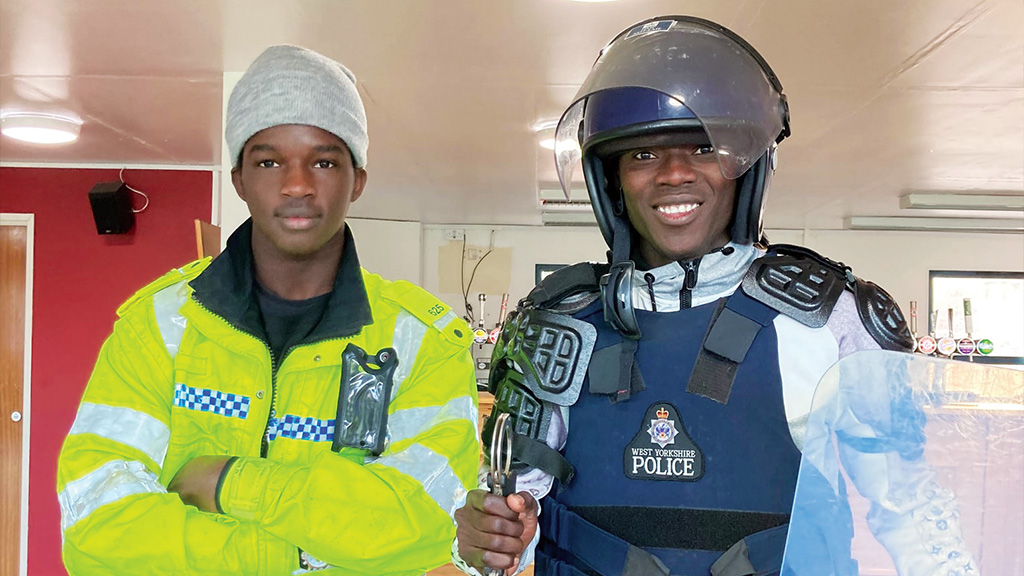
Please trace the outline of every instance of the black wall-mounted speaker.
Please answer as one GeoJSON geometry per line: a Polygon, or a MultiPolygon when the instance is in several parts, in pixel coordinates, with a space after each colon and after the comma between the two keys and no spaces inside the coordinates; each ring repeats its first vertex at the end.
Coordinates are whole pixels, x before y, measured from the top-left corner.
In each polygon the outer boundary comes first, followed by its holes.
{"type": "Polygon", "coordinates": [[[127,233],[134,226],[135,218],[131,202],[130,192],[124,183],[117,181],[97,183],[89,192],[89,198],[98,234],[120,234],[127,233]]]}

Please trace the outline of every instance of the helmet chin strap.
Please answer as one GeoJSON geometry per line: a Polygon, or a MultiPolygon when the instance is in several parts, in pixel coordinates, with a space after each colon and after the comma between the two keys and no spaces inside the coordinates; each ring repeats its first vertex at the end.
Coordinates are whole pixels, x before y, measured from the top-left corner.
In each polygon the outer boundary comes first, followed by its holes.
{"type": "Polygon", "coordinates": [[[639,339],[641,335],[632,302],[634,262],[629,258],[631,228],[624,217],[616,216],[613,222],[613,243],[611,257],[611,266],[608,273],[600,279],[601,295],[605,320],[626,338],[632,340],[639,339]]]}
{"type": "Polygon", "coordinates": [[[641,334],[632,301],[632,286],[634,274],[634,262],[628,258],[631,233],[630,227],[624,216],[618,215],[613,220],[613,233],[612,262],[608,273],[600,279],[601,298],[605,321],[621,334],[623,338],[621,342],[605,349],[605,353],[617,354],[618,374],[611,381],[612,387],[595,387],[595,381],[591,379],[591,393],[610,395],[612,402],[624,401],[645,388],[642,377],[635,364],[635,355],[641,334]]]}
{"type": "Polygon", "coordinates": [[[627,219],[628,218],[624,213],[616,216],[613,220],[612,265],[630,259],[630,246],[632,231],[627,219]]]}

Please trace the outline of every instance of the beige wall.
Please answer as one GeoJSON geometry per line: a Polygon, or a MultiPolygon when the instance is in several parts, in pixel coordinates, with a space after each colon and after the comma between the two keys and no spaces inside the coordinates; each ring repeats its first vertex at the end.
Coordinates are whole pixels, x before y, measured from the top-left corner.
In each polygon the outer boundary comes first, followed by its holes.
{"type": "MultiPolygon", "coordinates": [[[[444,291],[442,275],[455,276],[459,274],[458,267],[446,266],[438,260],[441,247],[449,244],[444,235],[446,230],[464,230],[467,247],[510,248],[508,282],[492,282],[496,277],[500,277],[504,271],[496,268],[506,263],[499,260],[484,259],[479,268],[470,291],[470,302],[474,307],[478,306],[477,296],[480,285],[497,284],[497,289],[487,291],[488,298],[485,308],[486,326],[491,327],[496,323],[500,306],[501,292],[510,293],[509,307],[514,308],[515,303],[534,287],[535,264],[571,264],[582,261],[604,261],[606,246],[597,227],[485,226],[445,226],[425,225],[423,229],[422,272],[423,286],[451,306],[461,315],[465,313],[462,295],[455,291],[444,291]]],[[[451,242],[461,248],[462,242],[451,242]]],[[[468,272],[464,281],[470,281],[468,272]]]]}

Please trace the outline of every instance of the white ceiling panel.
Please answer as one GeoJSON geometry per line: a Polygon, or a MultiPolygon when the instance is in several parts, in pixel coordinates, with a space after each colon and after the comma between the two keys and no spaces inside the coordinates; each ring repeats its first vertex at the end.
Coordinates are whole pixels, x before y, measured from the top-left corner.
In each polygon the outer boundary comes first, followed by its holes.
{"type": "Polygon", "coordinates": [[[690,14],[715,20],[744,36],[766,57],[783,82],[793,113],[793,137],[784,143],[767,213],[767,225],[777,228],[839,228],[847,216],[903,215],[897,197],[914,190],[1024,191],[1024,5],[1018,0],[908,0],[903,2],[818,0],[725,0],[717,2],[633,0],[594,4],[557,0],[202,0],[0,0],[0,110],[35,109],[75,114],[83,120],[81,140],[62,147],[33,146],[0,137],[0,162],[220,165],[223,73],[240,73],[268,44],[301,44],[340,60],[355,72],[368,109],[370,137],[368,193],[353,208],[353,215],[437,223],[540,224],[537,190],[557,184],[550,151],[538,147],[537,122],[558,119],[586,75],[601,47],[626,25],[659,14],[690,14]]]}

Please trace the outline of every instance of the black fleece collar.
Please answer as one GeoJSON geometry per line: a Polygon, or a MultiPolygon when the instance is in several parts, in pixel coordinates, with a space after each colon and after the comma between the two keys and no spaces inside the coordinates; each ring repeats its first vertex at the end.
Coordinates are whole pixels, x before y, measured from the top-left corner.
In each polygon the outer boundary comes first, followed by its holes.
{"type": "MultiPolygon", "coordinates": [[[[190,284],[194,290],[193,296],[200,304],[232,325],[261,339],[266,340],[262,324],[256,292],[251,244],[252,222],[250,217],[229,237],[226,249],[196,278],[190,284]]],[[[347,337],[357,334],[363,327],[374,322],[358,258],[354,239],[346,223],[344,230],[345,239],[339,267],[324,316],[304,343],[330,338],[347,337]]]]}

